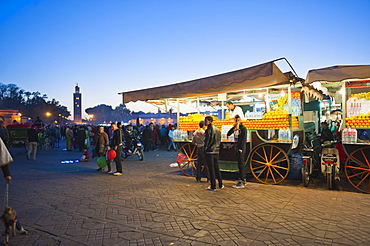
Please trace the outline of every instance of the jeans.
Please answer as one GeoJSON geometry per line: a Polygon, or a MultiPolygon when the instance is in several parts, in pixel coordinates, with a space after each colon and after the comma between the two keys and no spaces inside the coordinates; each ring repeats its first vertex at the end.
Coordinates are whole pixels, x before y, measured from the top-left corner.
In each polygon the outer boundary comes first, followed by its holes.
{"type": "Polygon", "coordinates": [[[244,161],[245,151],[246,151],[244,148],[242,153],[241,154],[238,148],[236,151],[236,156],[238,163],[239,176],[240,180],[245,181],[246,179],[246,170],[244,161]]]}
{"type": "Polygon", "coordinates": [[[172,146],[175,151],[177,149],[175,143],[174,143],[172,138],[169,139],[169,143],[168,150],[172,149],[171,148],[172,146]]]}
{"type": "Polygon", "coordinates": [[[36,142],[28,142],[28,148],[27,155],[28,159],[31,159],[31,152],[32,154],[32,159],[34,160],[36,159],[36,155],[37,147],[38,143],[36,142]]]}
{"type": "Polygon", "coordinates": [[[208,168],[210,176],[210,180],[211,186],[212,189],[216,189],[216,179],[218,180],[218,184],[221,189],[222,185],[222,180],[221,173],[219,167],[218,161],[219,157],[219,154],[206,154],[206,161],[208,168]]]}
{"type": "Polygon", "coordinates": [[[204,147],[197,147],[196,151],[197,153],[196,171],[196,180],[201,180],[201,175],[202,167],[203,165],[206,172],[207,179],[209,179],[209,173],[208,168],[206,164],[205,156],[204,147]]]}
{"type": "Polygon", "coordinates": [[[122,146],[118,146],[116,150],[116,156],[114,160],[116,164],[116,171],[122,173],[122,169],[121,156],[122,146]]]}

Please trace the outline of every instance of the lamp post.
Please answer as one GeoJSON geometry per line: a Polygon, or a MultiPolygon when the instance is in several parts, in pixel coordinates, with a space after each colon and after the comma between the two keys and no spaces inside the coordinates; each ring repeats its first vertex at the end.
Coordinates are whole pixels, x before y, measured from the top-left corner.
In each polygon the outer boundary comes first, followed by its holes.
{"type": "MultiPolygon", "coordinates": [[[[52,115],[50,112],[46,112],[47,119],[48,118],[52,115]]],[[[46,120],[49,122],[47,123],[50,123],[49,120],[50,119],[46,120]]]]}
{"type": "Polygon", "coordinates": [[[93,123],[94,115],[95,114],[89,114],[89,116],[91,123],[93,123]]]}

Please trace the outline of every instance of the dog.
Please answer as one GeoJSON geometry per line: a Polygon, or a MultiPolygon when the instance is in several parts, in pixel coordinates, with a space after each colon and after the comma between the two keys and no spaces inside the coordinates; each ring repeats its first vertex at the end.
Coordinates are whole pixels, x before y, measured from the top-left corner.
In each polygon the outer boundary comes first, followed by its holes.
{"type": "Polygon", "coordinates": [[[5,239],[4,244],[9,244],[10,230],[12,230],[12,236],[14,237],[16,234],[16,229],[20,231],[23,234],[27,234],[27,231],[22,227],[20,223],[17,219],[16,211],[10,207],[8,206],[7,205],[4,209],[2,217],[3,224],[5,225],[5,239]]]}

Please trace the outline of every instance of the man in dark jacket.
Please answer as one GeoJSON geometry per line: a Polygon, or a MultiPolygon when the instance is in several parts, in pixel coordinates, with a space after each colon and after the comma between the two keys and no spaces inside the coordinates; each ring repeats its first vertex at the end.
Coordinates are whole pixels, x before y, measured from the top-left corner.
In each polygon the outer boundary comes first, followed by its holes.
{"type": "Polygon", "coordinates": [[[148,152],[150,148],[150,142],[152,138],[152,132],[148,124],[143,131],[142,135],[143,137],[144,151],[148,152]]]}
{"type": "Polygon", "coordinates": [[[77,139],[79,150],[79,151],[83,151],[85,148],[86,132],[85,128],[84,126],[80,126],[78,131],[77,134],[77,139]]]}
{"type": "Polygon", "coordinates": [[[220,189],[224,188],[218,162],[219,156],[219,151],[221,140],[221,133],[219,129],[213,125],[213,119],[210,115],[205,118],[205,125],[207,126],[207,130],[205,132],[205,143],[204,145],[206,162],[209,170],[210,176],[210,181],[211,185],[206,189],[212,191],[216,191],[216,179],[217,177],[219,187],[220,189]]]}
{"type": "Polygon", "coordinates": [[[333,141],[334,139],[332,131],[329,129],[328,128],[328,124],[326,122],[322,122],[321,125],[322,130],[320,139],[321,143],[325,142],[326,141],[333,141]]]}
{"type": "Polygon", "coordinates": [[[246,145],[247,131],[246,127],[242,124],[241,119],[239,115],[235,115],[234,120],[235,122],[232,128],[228,131],[227,136],[234,134],[234,138],[236,142],[235,148],[236,156],[238,163],[239,175],[239,179],[236,185],[233,186],[233,188],[244,188],[244,187],[246,183],[246,175],[244,159],[246,150],[246,145]]]}
{"type": "Polygon", "coordinates": [[[111,149],[115,150],[116,152],[116,156],[114,160],[116,164],[116,172],[112,175],[118,176],[122,175],[121,153],[122,149],[122,131],[117,127],[116,123],[112,123],[111,126],[112,130],[114,131],[112,136],[110,145],[111,149]]]}
{"type": "Polygon", "coordinates": [[[39,141],[38,137],[38,133],[35,128],[35,125],[33,124],[30,129],[27,130],[28,145],[27,156],[28,161],[31,157],[31,152],[32,154],[32,160],[36,160],[36,156],[37,146],[39,141]]]}

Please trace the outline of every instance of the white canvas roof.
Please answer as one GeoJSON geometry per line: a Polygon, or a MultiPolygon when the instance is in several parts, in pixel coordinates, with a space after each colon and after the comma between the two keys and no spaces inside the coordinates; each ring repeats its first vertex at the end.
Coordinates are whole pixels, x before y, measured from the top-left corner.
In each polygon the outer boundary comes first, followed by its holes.
{"type": "Polygon", "coordinates": [[[289,80],[285,74],[279,69],[273,61],[243,69],[208,77],[193,80],[185,82],[139,90],[130,91],[118,93],[123,95],[123,103],[139,101],[157,100],[173,98],[183,98],[205,96],[235,91],[272,86],[289,82],[289,80]]]}
{"type": "Polygon", "coordinates": [[[348,79],[365,79],[370,78],[370,65],[354,65],[350,66],[335,66],[317,69],[310,70],[307,75],[306,79],[306,83],[311,83],[316,81],[339,82],[348,79]]]}

